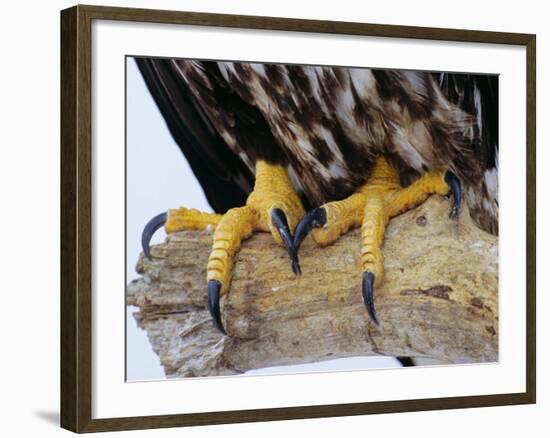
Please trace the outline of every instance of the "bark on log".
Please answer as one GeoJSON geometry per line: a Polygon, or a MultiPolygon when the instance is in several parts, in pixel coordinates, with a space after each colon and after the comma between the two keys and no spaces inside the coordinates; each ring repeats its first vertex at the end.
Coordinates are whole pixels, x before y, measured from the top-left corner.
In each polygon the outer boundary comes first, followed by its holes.
{"type": "Polygon", "coordinates": [[[223,322],[230,336],[226,338],[214,328],[206,307],[205,271],[213,234],[206,232],[181,232],[170,235],[164,244],[152,247],[153,261],[140,257],[136,269],[143,276],[127,286],[127,304],[140,307],[135,316],[140,326],[145,329],[168,377],[226,375],[269,366],[304,363],[344,357],[376,355],[426,357],[450,363],[490,362],[498,360],[498,239],[476,227],[465,209],[458,220],[448,219],[449,202],[441,197],[433,196],[420,207],[392,220],[388,225],[383,250],[386,275],[384,283],[375,293],[375,303],[380,323],[378,327],[370,322],[362,302],[359,230],[352,231],[331,246],[319,249],[309,237],[303,244],[300,254],[303,276],[296,278],[292,273],[286,252],[275,244],[269,234],[258,233],[244,243],[235,260],[231,291],[222,301],[223,322]]]}

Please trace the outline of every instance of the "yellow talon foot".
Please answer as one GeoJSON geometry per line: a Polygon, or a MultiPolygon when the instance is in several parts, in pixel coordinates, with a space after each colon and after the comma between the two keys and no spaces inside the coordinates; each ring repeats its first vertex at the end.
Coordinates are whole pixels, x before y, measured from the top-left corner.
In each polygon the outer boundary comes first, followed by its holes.
{"type": "Polygon", "coordinates": [[[361,261],[363,273],[362,289],[365,306],[372,321],[378,324],[374,307],[374,288],[380,286],[384,277],[383,255],[381,250],[386,226],[390,219],[415,207],[423,202],[432,194],[446,195],[451,191],[454,200],[450,215],[454,217],[458,215],[461,199],[460,183],[455,175],[450,172],[432,172],[425,175],[407,187],[401,187],[399,180],[399,175],[384,157],[378,157],[368,181],[353,194],[344,200],[328,203],[307,213],[296,228],[295,243],[296,251],[309,231],[318,245],[324,246],[332,243],[349,230],[361,226],[361,261]]]}
{"type": "Polygon", "coordinates": [[[294,242],[293,232],[298,222],[305,213],[300,200],[291,183],[285,168],[259,160],[256,164],[256,179],[254,189],[247,199],[245,206],[230,209],[223,215],[203,212],[187,208],[174,209],[154,217],[146,226],[142,235],[142,245],[145,255],[150,258],[149,242],[154,232],[163,225],[167,233],[185,230],[203,230],[215,227],[212,247],[207,266],[208,297],[207,305],[217,327],[225,334],[220,308],[220,298],[229,292],[230,287],[233,263],[233,259],[242,242],[256,231],[271,232],[276,242],[285,247],[292,261],[292,268],[296,275],[300,273],[294,242]]]}
{"type": "Polygon", "coordinates": [[[300,201],[288,177],[287,171],[283,167],[258,160],[256,164],[256,179],[254,189],[247,199],[245,206],[229,210],[221,219],[214,234],[212,251],[209,258],[207,269],[208,291],[208,307],[217,327],[225,333],[221,318],[220,303],[220,298],[229,292],[230,287],[232,268],[232,261],[242,242],[256,231],[271,232],[276,242],[285,247],[292,261],[292,268],[296,274],[300,272],[292,234],[298,222],[305,212],[300,201]]]}
{"type": "Polygon", "coordinates": [[[302,205],[291,184],[286,171],[283,167],[269,164],[263,161],[258,161],[256,165],[256,180],[254,189],[247,199],[245,206],[232,209],[222,216],[214,233],[213,248],[209,259],[207,271],[207,280],[218,280],[221,284],[221,296],[229,290],[232,267],[232,258],[240,246],[242,240],[246,239],[255,231],[271,232],[276,242],[284,246],[292,257],[293,253],[293,238],[292,233],[297,223],[304,213],[302,205]]]}

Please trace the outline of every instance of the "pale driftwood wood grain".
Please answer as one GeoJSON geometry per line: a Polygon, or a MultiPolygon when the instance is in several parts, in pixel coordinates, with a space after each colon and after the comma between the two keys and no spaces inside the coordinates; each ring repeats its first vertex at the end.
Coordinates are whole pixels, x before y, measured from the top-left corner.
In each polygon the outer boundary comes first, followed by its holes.
{"type": "Polygon", "coordinates": [[[392,220],[387,229],[383,250],[386,273],[384,285],[376,291],[375,302],[380,324],[379,328],[370,322],[362,302],[359,230],[352,231],[330,247],[318,248],[309,237],[304,243],[300,253],[303,276],[296,278],[292,273],[286,251],[275,245],[269,233],[258,233],[246,241],[236,258],[231,291],[222,301],[223,322],[231,337],[224,337],[214,328],[206,308],[205,272],[212,236],[209,232],[181,232],[170,235],[164,244],[153,247],[153,261],[140,257],[136,268],[143,276],[127,286],[127,303],[140,309],[135,315],[140,326],[144,327],[168,377],[226,375],[269,366],[303,363],[343,357],[377,355],[426,357],[449,363],[489,362],[498,360],[498,238],[482,231],[472,223],[466,210],[457,221],[448,218],[449,203],[445,198],[434,196],[418,208],[392,220]]]}

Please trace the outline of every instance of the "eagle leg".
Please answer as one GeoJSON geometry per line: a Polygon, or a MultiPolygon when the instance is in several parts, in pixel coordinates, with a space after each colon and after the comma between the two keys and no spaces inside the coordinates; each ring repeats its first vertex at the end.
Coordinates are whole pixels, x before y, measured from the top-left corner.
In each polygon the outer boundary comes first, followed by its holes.
{"type": "Polygon", "coordinates": [[[450,191],[454,197],[450,217],[457,217],[461,200],[461,191],[459,179],[451,172],[429,172],[409,186],[401,187],[398,172],[390,165],[384,157],[377,157],[372,172],[366,184],[361,187],[353,194],[344,200],[328,203],[307,213],[297,226],[295,236],[295,247],[297,252],[305,236],[310,232],[316,243],[321,246],[329,245],[352,228],[361,227],[361,261],[363,273],[362,290],[363,300],[369,316],[374,323],[378,324],[374,304],[374,290],[382,284],[384,276],[383,255],[381,250],[386,226],[390,219],[420,205],[432,194],[448,195],[450,191]]]}
{"type": "Polygon", "coordinates": [[[298,222],[305,212],[300,200],[291,183],[285,168],[281,166],[268,163],[259,159],[256,164],[256,177],[254,189],[247,199],[245,207],[230,209],[221,219],[214,234],[213,245],[207,268],[208,292],[208,306],[218,328],[225,333],[222,322],[219,302],[221,297],[228,293],[230,286],[232,267],[232,260],[242,241],[256,231],[270,232],[277,243],[285,248],[291,259],[291,266],[296,275],[301,274],[294,242],[293,232],[298,222]]]}
{"type": "Polygon", "coordinates": [[[296,275],[300,274],[293,232],[298,222],[305,214],[302,204],[291,183],[285,167],[268,163],[259,159],[256,164],[256,178],[255,185],[244,206],[230,209],[224,215],[201,212],[197,210],[181,208],[154,217],[146,226],[142,235],[142,243],[144,254],[150,258],[149,241],[154,232],[163,225],[167,233],[185,230],[203,230],[215,227],[212,247],[207,266],[208,297],[207,305],[217,328],[225,334],[220,308],[220,299],[229,292],[234,256],[239,249],[242,241],[249,237],[256,231],[270,232],[277,243],[285,248],[290,256],[292,269],[296,275]]]}

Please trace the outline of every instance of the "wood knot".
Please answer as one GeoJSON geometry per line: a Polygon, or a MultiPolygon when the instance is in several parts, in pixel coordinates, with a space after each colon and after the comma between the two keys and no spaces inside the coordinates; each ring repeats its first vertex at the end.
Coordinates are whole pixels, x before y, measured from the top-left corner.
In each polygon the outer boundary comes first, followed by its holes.
{"type": "Polygon", "coordinates": [[[483,301],[477,297],[473,297],[470,301],[470,304],[475,307],[479,308],[483,308],[483,301]]]}
{"type": "Polygon", "coordinates": [[[427,224],[427,219],[424,215],[420,215],[422,216],[417,217],[416,222],[417,225],[423,227],[425,227],[427,224]]]}
{"type": "Polygon", "coordinates": [[[400,295],[407,296],[412,296],[417,295],[428,296],[441,299],[450,300],[450,295],[448,294],[454,290],[446,285],[437,285],[427,289],[408,289],[400,291],[400,295]]]}

